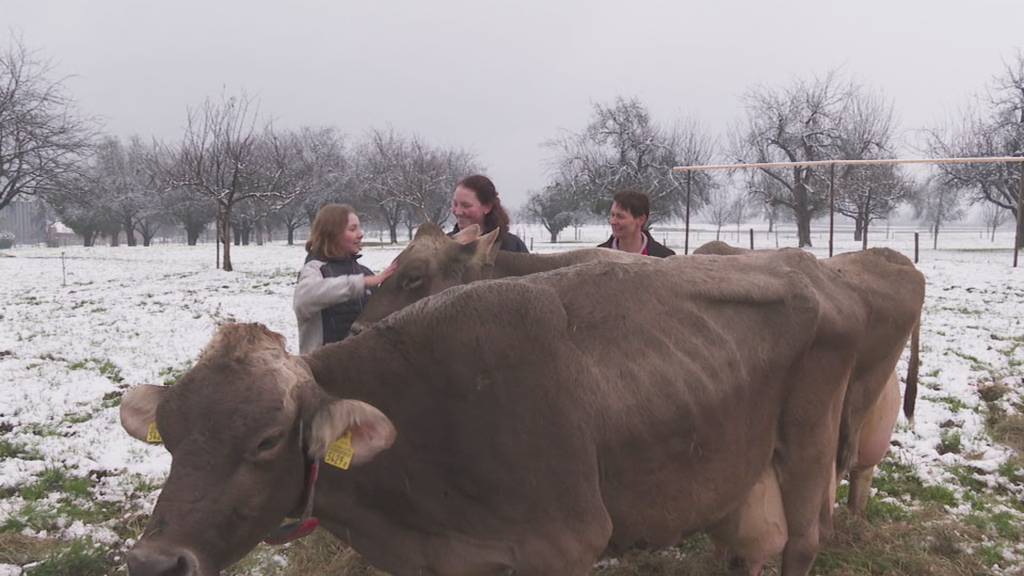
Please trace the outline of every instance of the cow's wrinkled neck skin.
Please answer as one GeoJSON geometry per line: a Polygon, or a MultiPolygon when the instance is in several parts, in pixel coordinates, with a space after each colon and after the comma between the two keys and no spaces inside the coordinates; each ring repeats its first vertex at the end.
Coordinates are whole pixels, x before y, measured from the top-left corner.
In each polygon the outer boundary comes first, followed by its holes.
{"type": "Polygon", "coordinates": [[[360,400],[375,406],[387,413],[387,401],[394,396],[383,392],[392,385],[394,369],[401,363],[401,356],[386,336],[387,329],[377,328],[321,348],[309,355],[303,357],[319,387],[333,397],[360,400]]]}

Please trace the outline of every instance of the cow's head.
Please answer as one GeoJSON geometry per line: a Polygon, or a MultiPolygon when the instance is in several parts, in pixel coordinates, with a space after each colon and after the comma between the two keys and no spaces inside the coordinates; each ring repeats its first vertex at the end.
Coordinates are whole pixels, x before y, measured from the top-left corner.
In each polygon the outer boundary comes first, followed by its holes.
{"type": "Polygon", "coordinates": [[[499,249],[498,230],[482,235],[478,226],[472,225],[449,239],[437,225],[425,224],[418,229],[413,240],[396,260],[397,271],[374,291],[366,307],[353,326],[353,332],[358,332],[388,315],[421,299],[455,285],[463,284],[486,277],[499,249]]]}
{"type": "Polygon", "coordinates": [[[172,387],[137,385],[122,398],[121,423],[127,432],[142,441],[161,441],[172,456],[171,469],[145,532],[128,555],[129,576],[210,576],[241,558],[287,516],[299,514],[307,495],[305,480],[311,462],[319,462],[334,441],[351,432],[352,466],[363,465],[392,444],[397,434],[390,420],[374,407],[358,401],[333,399],[319,390],[305,362],[286,353],[283,338],[258,324],[232,324],[221,327],[194,367],[172,387]]]}

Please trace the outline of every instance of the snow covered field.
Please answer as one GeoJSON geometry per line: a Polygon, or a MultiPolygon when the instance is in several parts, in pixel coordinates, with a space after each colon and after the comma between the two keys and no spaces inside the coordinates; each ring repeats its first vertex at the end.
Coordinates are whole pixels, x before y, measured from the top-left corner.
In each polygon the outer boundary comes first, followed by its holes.
{"type": "MultiPolygon", "coordinates": [[[[0,533],[91,540],[114,550],[139,531],[170,463],[165,450],[130,439],[118,425],[118,397],[132,384],[172,382],[198,354],[219,323],[232,320],[261,322],[286,336],[290,350],[297,351],[296,327],[291,307],[291,290],[304,253],[300,246],[271,245],[232,248],[235,273],[215,270],[211,246],[20,248],[0,253],[0,533]]],[[[951,513],[967,519],[979,512],[977,492],[993,494],[984,504],[986,513],[999,515],[1018,527],[1017,543],[1001,543],[1002,561],[994,562],[993,571],[1005,570],[1024,559],[1019,533],[1024,517],[1016,503],[1024,499],[1024,473],[1010,449],[992,440],[985,418],[995,410],[1012,415],[1024,410],[1024,268],[1011,269],[1011,254],[1007,235],[993,246],[986,235],[963,234],[962,250],[932,251],[930,239],[922,238],[921,268],[929,283],[922,335],[922,382],[914,426],[901,422],[892,458],[899,470],[910,469],[927,486],[943,486],[951,495],[945,503],[951,513]]],[[[366,248],[363,263],[380,271],[401,248],[366,248]]],[[[529,228],[537,252],[570,249],[582,244],[544,244],[545,232],[529,228]]],[[[895,239],[872,241],[872,245],[890,244],[912,255],[913,235],[897,234],[895,239]]],[[[23,573],[21,567],[0,560],[0,576],[23,573]]],[[[837,251],[854,250],[857,245],[843,238],[837,251]]],[[[589,230],[586,239],[603,239],[601,230],[589,230]]],[[[671,233],[669,242],[680,251],[681,238],[671,233]]],[[[691,248],[710,239],[706,233],[691,248]]],[[[766,248],[768,235],[758,232],[766,248]]]]}

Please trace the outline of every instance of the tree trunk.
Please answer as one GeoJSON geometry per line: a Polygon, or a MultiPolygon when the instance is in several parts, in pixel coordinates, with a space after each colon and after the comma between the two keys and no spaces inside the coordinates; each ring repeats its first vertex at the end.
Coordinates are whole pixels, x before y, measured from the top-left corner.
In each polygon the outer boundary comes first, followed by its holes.
{"type": "Polygon", "coordinates": [[[197,244],[199,236],[200,236],[203,230],[204,226],[186,226],[186,230],[187,244],[190,246],[194,246],[197,244]]]}
{"type": "Polygon", "coordinates": [[[294,245],[294,233],[295,229],[290,226],[287,226],[287,245],[290,246],[294,245]]]}
{"type": "Polygon", "coordinates": [[[716,231],[716,241],[719,241],[720,239],[721,225],[718,225],[716,231]]]}
{"type": "Polygon", "coordinates": [[[225,271],[233,271],[233,268],[230,256],[232,235],[232,227],[230,223],[231,210],[229,206],[223,206],[219,208],[219,216],[221,222],[220,229],[223,252],[222,257],[222,269],[225,271]]]}
{"type": "Polygon", "coordinates": [[[938,222],[936,222],[933,227],[933,250],[937,250],[937,243],[939,232],[940,227],[938,222]]]}
{"type": "Polygon", "coordinates": [[[796,212],[798,239],[798,247],[812,247],[811,234],[810,215],[806,210],[801,210],[796,212]]]}
{"type": "Polygon", "coordinates": [[[110,235],[110,241],[109,245],[112,247],[116,247],[120,246],[120,230],[118,229],[113,231],[110,235]]]}
{"type": "Polygon", "coordinates": [[[554,244],[555,243],[557,243],[558,239],[558,235],[559,231],[557,230],[549,230],[550,236],[550,242],[554,244]]]}
{"type": "Polygon", "coordinates": [[[854,241],[858,242],[862,240],[863,228],[863,219],[859,214],[855,219],[854,241]]]}
{"type": "Polygon", "coordinates": [[[1020,248],[1024,248],[1024,217],[1022,217],[1015,212],[1014,215],[1016,218],[1016,224],[1015,247],[1020,248]]]}
{"type": "Polygon", "coordinates": [[[392,244],[397,244],[397,230],[398,224],[388,224],[389,228],[390,242],[392,244]]]}
{"type": "Polygon", "coordinates": [[[88,247],[93,247],[95,239],[96,233],[93,231],[88,231],[88,230],[81,233],[83,240],[83,246],[88,247]]]}
{"type": "MultiPolygon", "coordinates": [[[[809,201],[806,187],[802,180],[798,178],[795,186],[793,195],[794,201],[794,214],[796,219],[798,235],[798,247],[803,248],[812,246],[811,237],[811,219],[812,213],[809,205],[809,201]]],[[[799,174],[799,168],[796,172],[799,174]]]]}
{"type": "Polygon", "coordinates": [[[131,217],[126,217],[123,223],[124,228],[126,233],[126,242],[129,247],[133,247],[137,246],[137,242],[134,233],[134,226],[131,217]]]}

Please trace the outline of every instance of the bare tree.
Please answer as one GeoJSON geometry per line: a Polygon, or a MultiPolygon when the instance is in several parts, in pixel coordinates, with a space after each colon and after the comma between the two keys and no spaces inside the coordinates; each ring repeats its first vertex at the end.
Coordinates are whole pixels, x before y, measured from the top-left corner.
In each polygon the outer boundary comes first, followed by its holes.
{"type": "Polygon", "coordinates": [[[98,237],[105,235],[115,238],[119,227],[118,215],[112,210],[111,193],[105,188],[101,177],[102,169],[95,158],[83,169],[65,175],[54,183],[52,188],[47,191],[45,199],[57,214],[62,222],[83,238],[83,244],[87,247],[93,246],[98,237]]]}
{"type": "MultiPolygon", "coordinates": [[[[887,218],[912,192],[913,182],[905,173],[902,167],[891,165],[846,165],[836,167],[836,211],[855,221],[854,239],[859,241],[872,220],[887,218]]],[[[852,86],[849,91],[838,119],[837,150],[840,158],[852,160],[873,160],[893,157],[896,122],[891,102],[887,102],[880,94],[870,93],[862,87],[852,86]]]]}
{"type": "Polygon", "coordinates": [[[267,200],[274,199],[282,204],[288,199],[277,187],[257,178],[254,165],[260,133],[256,129],[258,114],[251,99],[243,94],[235,97],[224,97],[218,102],[207,99],[200,108],[189,108],[185,134],[178,151],[179,156],[174,165],[178,170],[171,184],[177,187],[188,187],[204,194],[214,202],[217,208],[218,231],[224,247],[222,268],[226,271],[234,270],[231,262],[232,212],[239,203],[256,198],[267,200]]]}
{"type": "Polygon", "coordinates": [[[964,213],[962,198],[962,190],[949,182],[943,176],[929,178],[922,190],[915,198],[915,210],[918,216],[924,218],[929,224],[933,237],[933,249],[937,249],[938,238],[941,228],[945,223],[962,218],[964,213]]]}
{"type": "Polygon", "coordinates": [[[15,40],[0,53],[0,211],[17,197],[66,188],[60,179],[75,176],[91,142],[93,131],[92,123],[78,115],[71,97],[67,95],[61,79],[52,80],[53,69],[49,63],[40,59],[26,49],[20,40],[15,40]]]}
{"type": "Polygon", "coordinates": [[[985,203],[982,209],[982,217],[986,226],[990,231],[990,241],[994,242],[997,229],[1008,220],[1010,213],[993,203],[985,203]]]}
{"type": "MultiPolygon", "coordinates": [[[[1024,52],[1017,51],[1012,61],[1006,62],[1002,73],[993,79],[987,95],[979,100],[975,106],[969,107],[953,125],[933,129],[929,132],[928,147],[931,154],[936,157],[1024,156],[1024,52]]],[[[952,164],[941,166],[941,172],[946,183],[967,192],[966,200],[971,203],[990,203],[1012,214],[1017,222],[1015,238],[1015,245],[1024,249],[1024,218],[1017,218],[1020,187],[1024,178],[1024,164],[952,164]]]]}
{"type": "Polygon", "coordinates": [[[408,213],[412,223],[430,223],[442,226],[450,216],[451,195],[459,179],[479,170],[472,153],[461,150],[447,149],[431,146],[418,137],[412,137],[403,145],[399,163],[401,170],[395,192],[408,207],[408,213]]]}
{"type": "Polygon", "coordinates": [[[734,189],[727,187],[720,187],[711,191],[706,203],[702,208],[701,213],[708,221],[716,226],[716,240],[720,240],[721,232],[722,227],[735,218],[736,207],[742,193],[734,189]]]}
{"type": "Polygon", "coordinates": [[[396,191],[400,188],[401,166],[405,145],[404,139],[392,129],[373,129],[358,148],[355,157],[355,170],[360,199],[367,205],[373,216],[382,221],[389,231],[391,244],[397,243],[397,227],[401,224],[407,206],[401,199],[396,191]]]}
{"type": "Polygon", "coordinates": [[[574,195],[570,187],[561,185],[556,182],[548,186],[543,191],[531,193],[524,210],[524,214],[527,220],[539,223],[549,232],[551,242],[556,244],[560,232],[566,228],[582,223],[585,219],[585,203],[578,197],[574,195]]]}
{"type": "MultiPolygon", "coordinates": [[[[574,196],[586,199],[595,214],[607,214],[614,192],[626,189],[635,189],[646,193],[651,198],[651,221],[683,214],[686,204],[686,188],[681,180],[672,174],[671,167],[707,163],[713,155],[714,142],[696,122],[680,122],[669,128],[658,125],[651,117],[646,107],[637,98],[627,99],[619,97],[611,105],[595,104],[591,121],[580,133],[569,133],[546,144],[554,151],[553,166],[554,178],[561,186],[570,188],[574,196]]],[[[691,206],[694,211],[701,205],[714,182],[708,173],[692,173],[691,177],[691,206]]]]}
{"type": "MultiPolygon", "coordinates": [[[[732,154],[738,162],[801,162],[837,158],[842,114],[852,88],[833,71],[822,77],[808,81],[798,79],[784,89],[760,87],[749,90],[745,96],[746,120],[733,134],[732,154]]],[[[763,173],[777,182],[779,186],[760,186],[750,191],[762,195],[762,200],[772,205],[783,206],[792,212],[797,224],[799,246],[811,246],[810,221],[828,207],[827,189],[820,174],[808,166],[788,169],[760,169],[763,173]]]]}

